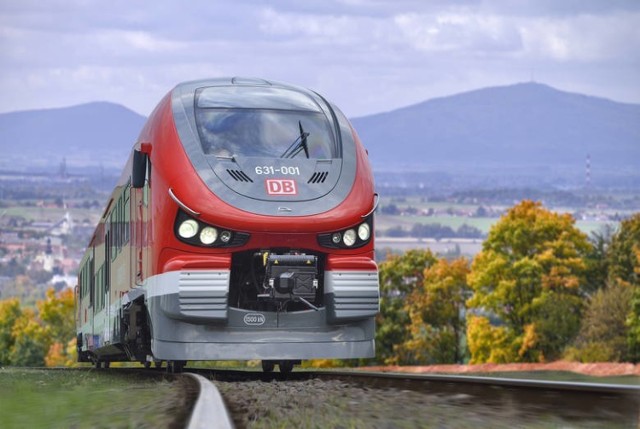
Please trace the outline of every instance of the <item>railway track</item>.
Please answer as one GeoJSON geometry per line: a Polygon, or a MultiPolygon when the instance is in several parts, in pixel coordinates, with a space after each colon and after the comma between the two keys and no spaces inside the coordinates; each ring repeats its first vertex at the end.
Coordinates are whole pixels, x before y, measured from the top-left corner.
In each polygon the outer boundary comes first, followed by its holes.
{"type": "Polygon", "coordinates": [[[353,371],[296,371],[285,377],[277,373],[267,374],[255,371],[203,370],[190,370],[212,380],[220,391],[233,420],[237,428],[268,427],[472,427],[517,427],[637,428],[640,406],[640,386],[593,383],[560,382],[488,377],[376,373],[353,371]]]}
{"type": "Polygon", "coordinates": [[[186,394],[191,396],[189,410],[184,409],[184,427],[189,429],[202,428],[336,427],[369,428],[421,427],[454,428],[532,428],[549,427],[578,428],[638,428],[640,404],[640,385],[560,382],[489,377],[475,377],[451,375],[385,373],[356,371],[297,371],[287,374],[232,370],[186,369],[191,375],[173,375],[157,369],[111,368],[98,371],[158,378],[180,379],[186,394]]]}

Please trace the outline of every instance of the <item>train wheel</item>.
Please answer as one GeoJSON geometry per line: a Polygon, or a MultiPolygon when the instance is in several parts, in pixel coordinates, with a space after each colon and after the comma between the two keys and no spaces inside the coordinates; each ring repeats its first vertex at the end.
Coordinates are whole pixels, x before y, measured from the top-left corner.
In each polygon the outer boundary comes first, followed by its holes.
{"type": "Polygon", "coordinates": [[[104,368],[109,368],[110,366],[110,361],[105,361],[104,364],[104,368]]]}
{"type": "Polygon", "coordinates": [[[181,373],[186,363],[185,361],[167,361],[167,373],[181,373]]]}
{"type": "Polygon", "coordinates": [[[143,362],[143,364],[145,369],[149,369],[151,367],[151,363],[152,362],[147,361],[143,362]]]}
{"type": "Polygon", "coordinates": [[[155,361],[155,367],[156,369],[160,369],[162,366],[162,361],[155,361]]]}
{"type": "Polygon", "coordinates": [[[96,359],[94,362],[94,365],[96,369],[100,369],[102,367],[102,363],[101,361],[96,359]]]}
{"type": "Polygon", "coordinates": [[[286,374],[291,373],[293,369],[294,365],[294,361],[284,360],[279,362],[279,369],[281,373],[286,374]]]}
{"type": "Polygon", "coordinates": [[[263,372],[268,373],[273,372],[273,371],[275,367],[275,362],[266,360],[262,360],[261,365],[262,363],[262,368],[263,372]]]}

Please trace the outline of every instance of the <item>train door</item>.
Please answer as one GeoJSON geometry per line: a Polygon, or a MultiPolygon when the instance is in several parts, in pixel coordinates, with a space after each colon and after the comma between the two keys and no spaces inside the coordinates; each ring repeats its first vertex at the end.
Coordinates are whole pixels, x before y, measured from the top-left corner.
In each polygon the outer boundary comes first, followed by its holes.
{"type": "Polygon", "coordinates": [[[147,179],[142,188],[131,188],[131,194],[132,204],[130,205],[132,224],[132,241],[131,264],[133,268],[133,283],[138,286],[142,286],[144,284],[148,274],[150,261],[149,252],[150,223],[149,222],[149,183],[147,179]]]}
{"type": "Polygon", "coordinates": [[[88,319],[89,333],[86,344],[91,350],[94,346],[93,342],[95,335],[94,316],[96,304],[96,287],[95,256],[95,249],[93,246],[91,249],[91,254],[89,264],[89,302],[87,314],[88,319]]]}
{"type": "Polygon", "coordinates": [[[111,280],[112,276],[111,271],[112,264],[111,263],[114,256],[113,239],[113,234],[110,227],[112,222],[106,222],[105,249],[104,279],[103,298],[104,311],[105,311],[103,334],[103,340],[106,344],[111,343],[111,327],[110,290],[111,280]]]}

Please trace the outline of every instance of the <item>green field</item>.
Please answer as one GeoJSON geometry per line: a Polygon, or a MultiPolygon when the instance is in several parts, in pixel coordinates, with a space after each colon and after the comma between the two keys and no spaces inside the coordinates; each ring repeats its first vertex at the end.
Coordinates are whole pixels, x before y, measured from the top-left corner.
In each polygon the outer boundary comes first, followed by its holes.
{"type": "Polygon", "coordinates": [[[87,219],[93,223],[98,221],[102,213],[100,210],[94,209],[76,208],[68,209],[53,207],[21,206],[14,206],[0,209],[0,214],[8,218],[13,217],[22,218],[28,221],[43,222],[50,221],[57,221],[63,218],[68,211],[74,221],[82,221],[87,219]]]}
{"type": "Polygon", "coordinates": [[[0,428],[158,428],[175,427],[185,420],[185,385],[160,379],[149,378],[133,373],[121,373],[111,370],[55,370],[8,368],[0,368],[0,428]]]}
{"type": "MultiPolygon", "coordinates": [[[[411,229],[414,224],[438,224],[456,230],[465,224],[474,227],[487,234],[492,226],[499,221],[500,215],[508,210],[507,206],[489,206],[478,204],[460,204],[449,202],[430,202],[418,197],[410,197],[399,199],[382,199],[380,205],[382,207],[393,204],[401,211],[405,211],[410,208],[416,210],[416,214],[391,215],[379,212],[376,216],[376,230],[384,231],[390,228],[399,226],[407,230],[411,229]],[[475,217],[468,215],[476,212],[481,206],[492,212],[492,216],[480,217],[475,217]],[[435,213],[430,216],[420,214],[431,209],[435,213]]],[[[616,226],[617,222],[607,221],[580,221],[576,221],[576,226],[589,236],[592,232],[600,232],[607,224],[616,226]]],[[[560,213],[573,212],[572,208],[562,207],[562,208],[551,209],[560,213]]],[[[602,214],[608,213],[606,209],[602,214]]],[[[620,213],[623,215],[628,213],[620,213]]]]}

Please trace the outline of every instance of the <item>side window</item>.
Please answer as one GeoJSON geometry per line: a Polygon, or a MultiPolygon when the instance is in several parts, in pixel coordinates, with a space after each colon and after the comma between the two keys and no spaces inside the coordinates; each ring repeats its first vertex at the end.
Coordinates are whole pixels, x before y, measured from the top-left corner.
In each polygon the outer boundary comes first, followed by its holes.
{"type": "Polygon", "coordinates": [[[150,159],[147,163],[147,171],[146,175],[147,179],[143,188],[143,203],[145,207],[147,207],[149,203],[149,195],[151,175],[151,162],[150,159]]]}

